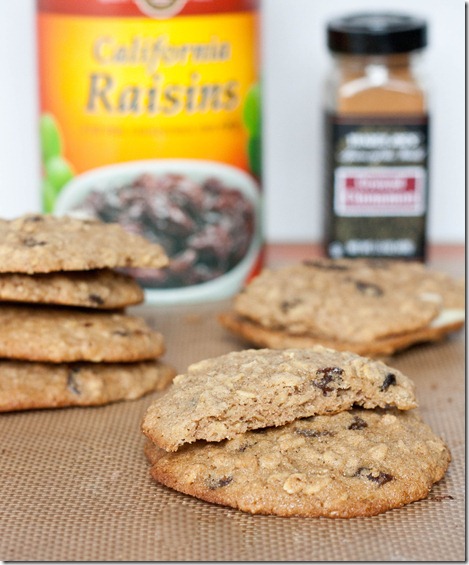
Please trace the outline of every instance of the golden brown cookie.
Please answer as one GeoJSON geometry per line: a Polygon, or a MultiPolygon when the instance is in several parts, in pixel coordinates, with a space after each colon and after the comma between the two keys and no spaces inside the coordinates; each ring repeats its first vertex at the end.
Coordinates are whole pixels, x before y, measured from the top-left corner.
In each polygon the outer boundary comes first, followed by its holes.
{"type": "Polygon", "coordinates": [[[171,488],[213,503],[234,507],[249,513],[288,516],[347,518],[359,516],[371,516],[425,498],[429,493],[434,483],[442,479],[450,461],[449,449],[414,412],[400,412],[396,410],[367,410],[355,409],[333,415],[324,415],[296,421],[282,427],[261,429],[238,435],[232,439],[217,443],[200,442],[184,446],[177,453],[169,453],[148,442],[145,452],[152,465],[151,474],[155,480],[171,488]]]}
{"type": "Polygon", "coordinates": [[[101,269],[86,271],[66,271],[32,275],[17,273],[0,273],[0,301],[65,305],[101,309],[119,309],[142,302],[144,298],[143,291],[136,281],[129,276],[110,269],[101,269]]]}
{"type": "Polygon", "coordinates": [[[86,220],[74,218],[68,216],[58,217],[50,215],[29,214],[13,220],[0,220],[0,272],[36,274],[57,271],[77,271],[103,268],[126,267],[143,267],[160,268],[168,265],[168,259],[162,247],[150,242],[139,236],[125,231],[120,225],[104,223],[96,220],[86,220]]]}
{"type": "Polygon", "coordinates": [[[0,305],[0,358],[57,363],[80,361],[107,362],[132,362],[160,357],[165,351],[163,336],[149,327],[144,320],[138,317],[115,313],[82,311],[63,308],[15,305],[0,305]]]}
{"type": "Polygon", "coordinates": [[[416,407],[413,382],[399,371],[380,362],[361,357],[352,353],[339,352],[319,346],[309,349],[273,350],[249,350],[234,352],[191,365],[186,374],[177,376],[169,389],[149,407],[142,424],[142,431],[158,446],[169,451],[176,451],[181,445],[199,440],[218,441],[252,429],[282,425],[293,420],[313,415],[335,413],[350,409],[353,405],[368,408],[393,406],[406,410],[416,407]]]}
{"type": "Polygon", "coordinates": [[[338,349],[370,355],[386,355],[420,341],[435,340],[464,325],[464,284],[444,274],[429,272],[423,265],[396,261],[348,259],[315,259],[274,271],[265,271],[251,282],[235,299],[233,311],[220,316],[220,321],[226,328],[257,346],[280,347],[303,347],[318,343],[338,349]]]}
{"type": "Polygon", "coordinates": [[[86,363],[52,364],[17,361],[0,361],[0,412],[72,406],[83,406],[102,405],[121,400],[133,400],[150,392],[162,390],[169,385],[176,372],[173,368],[158,361],[150,361],[120,364],[102,364],[86,363]]]}
{"type": "Polygon", "coordinates": [[[465,323],[461,321],[448,321],[439,326],[430,326],[400,335],[386,337],[362,343],[344,342],[336,341],[307,334],[296,335],[280,330],[274,330],[264,327],[249,319],[237,315],[233,312],[222,313],[218,318],[222,326],[243,339],[248,343],[263,348],[281,349],[286,348],[308,348],[317,345],[321,345],[341,351],[352,351],[360,355],[375,357],[391,355],[397,351],[403,350],[415,344],[440,340],[448,334],[459,330],[465,323]]]}

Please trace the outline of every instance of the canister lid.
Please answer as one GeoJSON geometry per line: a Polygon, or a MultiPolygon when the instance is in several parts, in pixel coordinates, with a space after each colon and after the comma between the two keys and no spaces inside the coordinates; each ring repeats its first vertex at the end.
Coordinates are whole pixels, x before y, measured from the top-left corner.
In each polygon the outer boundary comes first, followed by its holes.
{"type": "Polygon", "coordinates": [[[327,28],[328,46],[332,52],[351,54],[376,55],[382,54],[403,53],[421,49],[427,45],[427,25],[424,19],[408,15],[389,12],[369,12],[350,15],[330,21],[327,28]]]}

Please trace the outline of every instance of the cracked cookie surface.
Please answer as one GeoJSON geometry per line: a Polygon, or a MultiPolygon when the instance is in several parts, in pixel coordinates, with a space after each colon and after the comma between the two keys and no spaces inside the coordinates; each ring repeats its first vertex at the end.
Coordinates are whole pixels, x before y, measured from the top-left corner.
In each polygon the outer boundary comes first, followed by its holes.
{"type": "Polygon", "coordinates": [[[85,307],[99,309],[118,309],[143,302],[144,297],[142,289],[132,277],[109,269],[99,269],[101,270],[59,272],[31,275],[16,273],[0,273],[0,301],[52,304],[85,307]]]}
{"type": "Polygon", "coordinates": [[[12,305],[0,305],[0,358],[58,363],[78,361],[109,362],[131,362],[159,357],[165,352],[164,339],[160,333],[152,330],[142,318],[119,313],[80,311],[57,307],[12,305]]]}
{"type": "Polygon", "coordinates": [[[53,364],[16,361],[0,361],[0,412],[4,412],[45,408],[53,408],[73,406],[87,406],[102,405],[122,400],[133,400],[153,391],[161,391],[169,385],[176,371],[170,366],[158,361],[148,361],[132,363],[105,363],[101,364],[87,363],[53,364]]]}
{"type": "Polygon", "coordinates": [[[84,220],[66,216],[58,217],[50,215],[29,214],[13,220],[0,220],[0,272],[26,273],[30,274],[57,271],[75,271],[104,268],[125,267],[141,267],[160,268],[168,265],[168,259],[162,247],[134,234],[127,232],[118,224],[108,224],[95,220],[84,220]]]}
{"type": "Polygon", "coordinates": [[[198,442],[184,447],[176,453],[168,453],[148,441],[145,450],[151,465],[151,474],[155,480],[171,488],[207,501],[233,507],[251,513],[314,517],[318,516],[347,518],[374,515],[426,497],[434,483],[442,478],[449,464],[450,456],[448,448],[414,412],[400,412],[396,410],[369,410],[356,409],[334,415],[314,417],[295,421],[279,428],[266,428],[245,433],[219,443],[198,442]]]}
{"type": "Polygon", "coordinates": [[[198,440],[219,441],[251,429],[282,425],[295,419],[318,414],[337,413],[357,405],[369,408],[394,406],[404,411],[416,407],[413,382],[399,371],[379,362],[350,353],[343,353],[318,346],[309,349],[273,350],[247,350],[228,354],[191,365],[186,374],[178,375],[169,389],[149,407],[142,423],[142,430],[154,443],[168,451],[175,451],[183,444],[198,440]]]}

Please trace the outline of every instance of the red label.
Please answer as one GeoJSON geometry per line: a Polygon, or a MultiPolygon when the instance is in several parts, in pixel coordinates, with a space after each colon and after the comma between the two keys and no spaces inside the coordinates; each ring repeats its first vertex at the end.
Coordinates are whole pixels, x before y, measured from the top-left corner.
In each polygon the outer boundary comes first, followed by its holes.
{"type": "Polygon", "coordinates": [[[425,170],[421,167],[339,167],[335,173],[335,200],[334,205],[335,213],[340,216],[413,216],[422,214],[425,209],[425,170]]]}

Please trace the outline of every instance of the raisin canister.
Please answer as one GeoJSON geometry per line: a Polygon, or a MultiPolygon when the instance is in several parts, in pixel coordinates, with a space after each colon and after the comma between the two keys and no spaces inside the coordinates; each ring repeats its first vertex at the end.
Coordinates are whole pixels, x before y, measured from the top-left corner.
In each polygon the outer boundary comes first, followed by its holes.
{"type": "Polygon", "coordinates": [[[258,1],[252,0],[37,0],[38,61],[40,96],[40,134],[42,161],[42,199],[44,212],[90,216],[117,223],[162,245],[171,259],[169,269],[133,272],[146,289],[146,297],[155,302],[192,302],[220,298],[233,294],[259,269],[261,253],[261,123],[258,30],[258,1]]]}
{"type": "Polygon", "coordinates": [[[426,227],[429,183],[428,166],[429,139],[427,93],[419,71],[420,54],[427,43],[427,27],[424,20],[407,14],[373,12],[350,15],[330,21],[327,31],[328,46],[334,62],[327,85],[326,132],[327,145],[326,168],[326,253],[333,257],[382,257],[424,260],[426,249],[426,227]]]}

